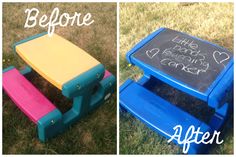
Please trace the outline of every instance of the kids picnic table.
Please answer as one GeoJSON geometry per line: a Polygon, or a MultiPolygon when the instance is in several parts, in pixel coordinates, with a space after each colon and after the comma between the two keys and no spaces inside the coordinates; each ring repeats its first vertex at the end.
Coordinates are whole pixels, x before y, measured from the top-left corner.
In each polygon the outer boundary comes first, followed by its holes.
{"type": "Polygon", "coordinates": [[[21,111],[25,113],[38,127],[38,135],[40,140],[44,141],[62,132],[69,126],[84,116],[97,107],[110,97],[114,90],[115,82],[115,78],[109,71],[105,70],[104,66],[98,61],[83,50],[55,33],[51,38],[45,32],[28,38],[19,42],[14,45],[14,50],[28,65],[24,70],[19,71],[12,66],[3,70],[3,87],[5,91],[21,111]],[[23,76],[31,71],[31,68],[60,90],[61,90],[62,94],[69,99],[73,100],[73,104],[70,110],[63,114],[37,89],[23,76]]]}
{"type": "MultiPolygon", "coordinates": [[[[230,92],[232,92],[233,82],[233,54],[227,50],[217,45],[189,35],[180,32],[165,28],[160,28],[160,29],[146,37],[127,53],[127,59],[130,64],[135,65],[142,69],[144,74],[136,83],[129,78],[120,88],[120,106],[123,110],[127,110],[154,130],[169,139],[174,135],[174,126],[181,125],[183,129],[182,135],[185,135],[188,128],[192,125],[196,128],[200,127],[200,131],[213,133],[215,130],[219,130],[225,121],[228,111],[229,105],[225,99],[230,92]],[[183,92],[207,103],[210,108],[214,109],[215,112],[208,124],[200,120],[170,103],[166,100],[155,94],[150,90],[153,85],[157,85],[161,83],[165,83],[183,92]]],[[[188,153],[201,153],[206,151],[206,146],[203,144],[191,144],[188,153]]],[[[201,139],[200,135],[197,139],[201,139]]],[[[178,144],[176,139],[174,142],[178,144]]]]}

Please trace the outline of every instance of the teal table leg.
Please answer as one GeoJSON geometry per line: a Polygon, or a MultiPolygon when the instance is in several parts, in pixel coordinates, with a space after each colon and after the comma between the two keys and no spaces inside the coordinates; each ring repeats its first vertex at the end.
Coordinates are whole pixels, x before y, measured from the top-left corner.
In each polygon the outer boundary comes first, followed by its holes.
{"type": "Polygon", "coordinates": [[[64,131],[70,126],[86,115],[90,112],[95,109],[105,101],[109,98],[114,91],[115,87],[115,77],[112,75],[105,79],[96,81],[90,81],[93,82],[88,85],[83,91],[75,92],[78,95],[72,94],[74,93],[68,95],[73,95],[72,100],[73,98],[73,104],[71,109],[64,114],[62,116],[62,113],[57,109],[56,109],[45,116],[38,121],[38,135],[40,140],[44,142],[45,141],[50,138],[51,138],[64,131]]]}

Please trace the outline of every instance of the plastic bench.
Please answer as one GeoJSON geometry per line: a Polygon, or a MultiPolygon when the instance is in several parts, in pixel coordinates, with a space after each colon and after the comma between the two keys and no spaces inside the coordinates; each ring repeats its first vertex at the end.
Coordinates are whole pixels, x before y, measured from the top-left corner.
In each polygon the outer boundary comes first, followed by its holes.
{"type": "Polygon", "coordinates": [[[43,142],[50,138],[51,138],[64,131],[72,124],[78,121],[82,117],[86,115],[108,99],[114,91],[115,83],[115,78],[109,71],[105,70],[104,66],[98,61],[83,50],[55,33],[51,38],[45,32],[28,38],[16,43],[13,48],[19,56],[29,65],[23,70],[19,71],[13,66],[7,68],[3,70],[3,86],[4,90],[9,96],[20,110],[26,114],[33,122],[37,124],[38,130],[38,137],[43,142]],[[41,93],[23,76],[29,72],[33,69],[62,92],[63,95],[69,99],[73,100],[72,108],[70,110],[63,114],[41,93]]]}
{"type": "Polygon", "coordinates": [[[13,67],[12,68],[3,73],[3,87],[5,91],[14,102],[21,111],[25,113],[33,122],[37,124],[38,120],[42,118],[44,116],[56,109],[56,107],[29,82],[18,70],[13,67]]]}
{"type": "MultiPolygon", "coordinates": [[[[162,135],[168,139],[176,132],[172,129],[177,125],[181,125],[183,127],[182,134],[185,135],[188,129],[192,124],[196,128],[200,127],[201,132],[211,131],[211,129],[208,125],[189,114],[174,106],[167,101],[156,95],[148,90],[142,86],[136,83],[131,80],[127,80],[126,84],[120,88],[122,90],[120,96],[120,104],[126,109],[139,119],[145,123],[154,130],[158,132],[162,135]],[[167,121],[168,118],[168,123],[167,121]]],[[[189,150],[189,152],[194,153],[203,151],[203,144],[201,145],[196,145],[189,150]]],[[[182,135],[181,140],[185,139],[182,135]]],[[[198,139],[202,138],[198,135],[198,139]]],[[[193,139],[196,137],[194,136],[191,138],[193,139]]],[[[177,143],[176,139],[174,142],[177,143]]]]}
{"type": "MultiPolygon", "coordinates": [[[[212,133],[221,129],[227,116],[229,105],[226,101],[226,96],[232,91],[233,83],[233,54],[227,50],[219,46],[195,37],[176,31],[166,28],[161,28],[156,31],[145,38],[136,45],[127,53],[126,57],[129,63],[138,67],[143,70],[144,74],[137,82],[135,82],[129,79],[122,84],[120,88],[120,99],[119,99],[121,111],[125,110],[129,112],[146,124],[151,128],[168,139],[174,135],[174,127],[178,125],[183,127],[183,136],[192,124],[197,130],[198,126],[203,133],[208,132],[212,133]],[[216,111],[207,124],[174,105],[155,94],[150,89],[151,86],[158,85],[161,83],[165,83],[183,92],[207,103],[209,107],[216,111]]],[[[206,153],[208,148],[207,145],[201,144],[191,144],[188,152],[189,154],[206,153]]],[[[175,140],[175,144],[180,144],[175,140]]]]}

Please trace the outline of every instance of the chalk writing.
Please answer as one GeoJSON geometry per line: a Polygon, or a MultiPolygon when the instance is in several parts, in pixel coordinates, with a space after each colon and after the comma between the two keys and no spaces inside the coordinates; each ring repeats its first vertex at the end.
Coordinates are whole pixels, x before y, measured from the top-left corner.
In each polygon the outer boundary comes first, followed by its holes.
{"type": "Polygon", "coordinates": [[[151,59],[156,55],[157,55],[160,50],[159,48],[155,48],[153,49],[149,50],[151,51],[147,50],[146,52],[147,56],[151,59]]]}
{"type": "Polygon", "coordinates": [[[205,92],[216,79],[229,62],[233,58],[233,54],[225,49],[205,41],[188,35],[171,29],[166,28],[160,30],[156,36],[151,39],[143,45],[134,53],[130,59],[133,57],[142,63],[138,66],[149,65],[144,67],[144,69],[148,68],[153,72],[159,74],[159,70],[168,76],[169,76],[201,92],[205,92]]]}
{"type": "Polygon", "coordinates": [[[179,69],[187,73],[193,74],[194,75],[198,75],[207,71],[209,67],[209,63],[205,60],[205,55],[197,48],[199,48],[198,44],[195,43],[194,40],[190,40],[185,38],[181,38],[177,36],[170,40],[176,44],[173,47],[167,48],[160,52],[160,48],[155,48],[146,51],[146,55],[151,59],[152,59],[159,54],[162,56],[158,58],[160,61],[161,65],[163,65],[171,67],[177,69],[179,69]]]}
{"type": "MultiPolygon", "coordinates": [[[[38,22],[40,27],[48,27],[48,35],[51,37],[55,30],[56,25],[57,26],[66,27],[70,22],[70,26],[73,26],[75,22],[77,26],[88,26],[94,22],[94,20],[92,20],[92,16],[90,13],[86,13],[84,16],[80,13],[75,12],[73,16],[71,16],[67,13],[63,13],[59,18],[59,8],[54,8],[49,18],[47,15],[43,15],[39,20],[38,22]]],[[[39,10],[36,8],[32,8],[30,9],[26,9],[25,12],[27,14],[27,18],[25,23],[24,28],[32,28],[36,26],[37,22],[37,17],[39,13],[39,10]]]]}
{"type": "Polygon", "coordinates": [[[201,132],[199,126],[197,129],[192,125],[189,127],[185,135],[183,134],[182,133],[182,127],[181,125],[177,125],[173,128],[175,131],[175,132],[168,141],[168,143],[172,141],[173,140],[175,140],[179,143],[177,144],[183,145],[183,153],[187,153],[190,147],[191,142],[192,143],[199,144],[203,143],[204,144],[212,144],[214,141],[215,139],[215,143],[218,144],[218,145],[223,143],[223,140],[219,141],[220,132],[217,132],[216,129],[211,137],[210,132],[201,132]],[[201,139],[198,138],[200,134],[201,136],[202,134],[201,139]],[[184,136],[184,138],[180,138],[183,136],[184,136]],[[180,140],[183,139],[182,141],[180,140]]]}
{"type": "Polygon", "coordinates": [[[194,40],[190,40],[186,38],[181,38],[178,36],[177,36],[173,38],[172,41],[173,42],[180,44],[184,46],[188,46],[189,48],[194,49],[194,50],[198,48],[198,44],[194,43],[194,40]]]}
{"type": "Polygon", "coordinates": [[[213,53],[213,57],[216,63],[219,64],[220,64],[226,61],[231,57],[225,52],[214,51],[213,53]]]}

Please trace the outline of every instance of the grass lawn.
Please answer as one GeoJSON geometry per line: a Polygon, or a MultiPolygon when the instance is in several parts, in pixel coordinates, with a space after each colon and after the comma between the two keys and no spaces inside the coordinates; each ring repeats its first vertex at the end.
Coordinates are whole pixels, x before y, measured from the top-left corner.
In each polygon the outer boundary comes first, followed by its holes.
{"type": "MultiPolygon", "coordinates": [[[[95,22],[89,26],[83,27],[72,26],[64,27],[56,27],[55,32],[86,51],[102,63],[111,73],[116,74],[116,3],[3,3],[3,68],[13,65],[19,69],[26,65],[18,56],[13,53],[12,45],[16,42],[28,37],[48,30],[45,28],[40,28],[37,24],[36,28],[24,29],[24,25],[26,18],[25,9],[34,7],[38,8],[40,12],[39,17],[46,13],[48,17],[56,6],[60,9],[60,14],[65,12],[71,15],[75,12],[86,13],[90,12],[95,22]]],[[[82,119],[77,123],[71,127],[64,133],[45,143],[41,143],[37,137],[37,130],[35,125],[19,110],[5,93],[3,95],[3,154],[89,154],[116,154],[116,93],[98,109],[82,119]]],[[[63,97],[60,91],[47,82],[44,78],[40,77],[37,73],[34,72],[27,77],[52,103],[56,104],[61,111],[66,112],[71,106],[71,102],[63,97]]]]}
{"type": "MultiPolygon", "coordinates": [[[[136,80],[142,75],[142,71],[135,67],[128,67],[128,63],[125,59],[125,54],[137,43],[152,32],[161,27],[165,27],[184,32],[201,38],[210,41],[233,51],[233,3],[121,3],[120,6],[120,69],[120,85],[128,78],[136,80]]],[[[166,139],[154,132],[141,122],[128,113],[124,112],[120,112],[120,154],[181,154],[182,150],[180,147],[171,143],[168,144],[166,139]]],[[[209,112],[212,113],[211,109],[207,111],[205,109],[206,104],[197,100],[189,98],[185,95],[170,87],[165,85],[166,86],[155,89],[157,93],[174,104],[175,104],[194,115],[198,118],[208,122],[209,112]]],[[[210,154],[233,154],[233,114],[231,109],[231,113],[222,131],[221,136],[224,141],[224,143],[220,145],[213,145],[209,151],[210,154]]]]}

